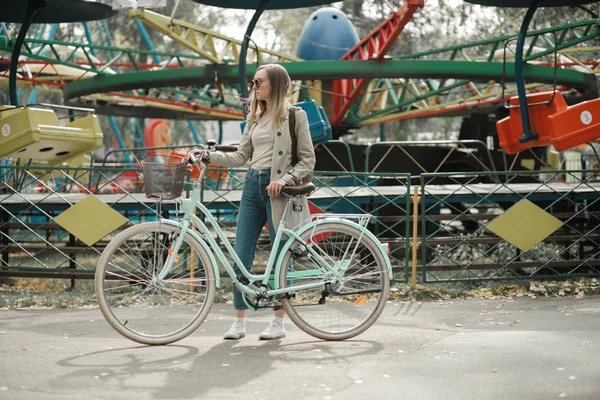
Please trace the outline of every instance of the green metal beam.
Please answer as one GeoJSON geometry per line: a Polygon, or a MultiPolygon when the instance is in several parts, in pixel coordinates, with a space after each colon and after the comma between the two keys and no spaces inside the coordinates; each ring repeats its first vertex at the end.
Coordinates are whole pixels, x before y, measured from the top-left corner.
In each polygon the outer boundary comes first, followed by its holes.
{"type": "MultiPolygon", "coordinates": [[[[338,60],[334,61],[309,61],[280,64],[286,68],[292,79],[299,80],[373,78],[422,78],[445,79],[490,80],[514,82],[514,63],[506,63],[506,76],[503,76],[503,64],[478,62],[427,60],[396,60],[374,61],[338,60]]],[[[102,75],[69,83],[64,87],[64,98],[68,100],[87,95],[107,92],[173,86],[203,85],[213,82],[217,76],[220,83],[235,83],[238,78],[237,65],[218,64],[200,67],[154,71],[143,71],[111,75],[102,75]]],[[[598,86],[595,76],[571,70],[556,70],[558,84],[598,94],[598,86]]],[[[555,70],[553,67],[525,65],[525,77],[528,82],[553,83],[555,70]]],[[[249,77],[255,73],[256,65],[248,65],[247,70],[249,77]]]]}
{"type": "MultiPolygon", "coordinates": [[[[295,79],[333,79],[353,77],[380,80],[384,82],[371,83],[370,87],[390,89],[390,94],[380,102],[374,103],[380,93],[376,90],[371,92],[365,90],[361,102],[354,105],[344,124],[368,124],[371,119],[377,123],[385,116],[398,117],[404,114],[411,115],[419,108],[426,115],[428,107],[438,109],[448,102],[450,110],[462,100],[470,103],[499,99],[501,95],[502,71],[502,47],[514,34],[500,37],[452,47],[396,57],[377,66],[374,61],[348,64],[341,64],[337,61],[329,62],[283,63],[295,79]],[[418,95],[408,88],[407,84],[418,88],[418,95]],[[485,96],[477,100],[477,89],[485,96]],[[376,107],[360,107],[359,104],[372,104],[376,107]]],[[[232,112],[239,112],[242,107],[235,103],[238,96],[237,64],[220,64],[209,67],[194,68],[203,64],[202,58],[194,55],[167,53],[65,42],[34,40],[26,40],[22,53],[25,57],[67,66],[104,75],[67,84],[65,92],[69,99],[82,100],[79,93],[105,92],[123,87],[135,89],[153,88],[144,95],[155,100],[171,101],[175,93],[195,105],[210,108],[222,103],[232,112]],[[142,69],[140,64],[151,57],[160,57],[166,71],[154,72],[136,72],[142,69]],[[215,89],[215,76],[219,84],[218,89],[224,98],[215,99],[208,91],[215,89]],[[186,68],[165,68],[170,63],[186,68]],[[115,71],[117,76],[108,76],[115,71]],[[90,63],[83,65],[75,61],[90,63]]],[[[593,47],[600,35],[600,28],[596,19],[529,32],[526,44],[527,61],[553,62],[553,51],[565,54],[575,62],[597,59],[598,47],[593,47]],[[537,44],[545,44],[545,48],[533,47],[537,44]]],[[[564,68],[558,70],[558,85],[598,93],[592,74],[597,71],[595,66],[587,66],[589,75],[579,71],[574,73],[564,68]]],[[[552,67],[527,66],[526,74],[529,83],[552,84],[552,67]]],[[[514,64],[506,65],[506,93],[511,93],[514,64]]],[[[13,44],[8,38],[0,36],[0,51],[11,51],[13,44]]],[[[514,56],[509,47],[507,55],[510,61],[514,56]]],[[[248,76],[254,72],[253,64],[248,70],[248,76]]],[[[140,93],[127,93],[128,96],[136,96],[140,93]]],[[[146,107],[151,111],[156,107],[146,107]]]]}
{"type": "MultiPolygon", "coordinates": [[[[477,104],[496,101],[501,102],[503,79],[495,79],[487,82],[474,77],[461,85],[447,85],[447,81],[430,78],[420,80],[416,79],[410,83],[421,89],[418,97],[407,93],[408,82],[395,82],[393,86],[400,88],[402,94],[398,96],[401,101],[395,101],[392,97],[388,97],[387,102],[372,110],[363,109],[356,119],[344,121],[348,123],[361,124],[378,123],[396,119],[432,115],[429,111],[434,109],[442,112],[438,115],[449,115],[461,107],[460,99],[464,103],[477,104]],[[477,91],[481,91],[481,96],[477,96],[477,91]],[[430,90],[421,90],[427,86],[430,90]],[[386,114],[390,117],[382,120],[386,114]]],[[[524,61],[533,64],[537,62],[547,66],[554,62],[554,51],[559,53],[559,62],[582,62],[575,68],[568,65],[559,69],[576,69],[591,75],[596,74],[598,67],[594,64],[585,64],[584,61],[597,60],[600,50],[596,45],[600,35],[600,27],[597,20],[589,20],[528,32],[525,44],[526,57],[524,61]]],[[[486,62],[503,62],[503,47],[517,35],[505,35],[503,36],[450,47],[394,57],[397,60],[434,60],[473,61],[474,64],[481,65],[486,62]]],[[[508,62],[514,60],[514,44],[506,49],[508,62]]],[[[505,82],[505,94],[512,95],[512,85],[508,79],[505,82]]],[[[377,92],[365,93],[365,98],[377,96],[377,92]]],[[[507,64],[507,71],[514,69],[514,64],[507,64]]],[[[529,83],[545,83],[538,80],[534,80],[529,83]]],[[[545,90],[536,85],[536,90],[545,90]]],[[[462,113],[469,113],[468,109],[464,109],[462,113]]],[[[593,87],[590,92],[595,94],[593,87]]]]}
{"type": "MultiPolygon", "coordinates": [[[[133,64],[126,67],[110,67],[114,70],[125,71],[139,70],[138,62],[158,58],[165,63],[162,68],[168,69],[170,61],[175,60],[180,65],[198,64],[205,61],[202,57],[194,55],[146,50],[130,49],[99,45],[92,45],[84,43],[68,42],[33,39],[26,39],[21,50],[21,57],[45,61],[80,69],[97,73],[102,73],[104,67],[110,58],[116,58],[115,62],[133,64]],[[74,57],[77,53],[85,57],[90,66],[74,62],[74,57]],[[61,55],[61,50],[69,49],[68,56],[61,55]],[[52,53],[53,57],[44,54],[48,52],[52,53]],[[111,57],[108,53],[117,55],[111,57]],[[90,57],[95,53],[97,57],[90,57]]],[[[14,44],[12,40],[6,36],[0,36],[0,52],[12,52],[14,44]]]]}
{"type": "Polygon", "coordinates": [[[420,96],[415,96],[411,91],[410,96],[405,95],[409,85],[403,85],[403,93],[402,97],[403,101],[399,101],[397,97],[394,104],[386,108],[385,108],[371,112],[367,117],[360,117],[347,121],[348,123],[357,124],[363,123],[368,120],[368,119],[385,115],[395,110],[411,106],[413,104],[418,101],[422,101],[436,95],[448,92],[455,88],[461,87],[469,83],[470,79],[460,79],[462,80],[457,80],[451,84],[445,85],[420,96]]]}
{"type": "MultiPolygon", "coordinates": [[[[80,107],[93,108],[96,114],[111,116],[117,116],[131,118],[161,118],[173,120],[218,121],[235,120],[234,115],[228,116],[203,113],[187,112],[185,109],[177,110],[140,105],[126,105],[115,103],[108,103],[101,101],[97,102],[93,101],[84,101],[77,100],[66,103],[69,105],[80,107]]],[[[241,110],[237,119],[240,120],[244,118],[241,110]]]]}
{"type": "MultiPolygon", "coordinates": [[[[440,49],[436,49],[405,55],[395,56],[394,59],[431,59],[436,58],[451,59],[455,59],[458,52],[462,52],[466,49],[473,49],[478,56],[483,56],[482,49],[491,46],[488,55],[494,55],[497,49],[501,48],[507,41],[516,37],[516,34],[511,35],[506,35],[490,39],[477,41],[462,45],[453,46],[440,49]]],[[[566,37],[569,33],[575,38],[580,38],[592,35],[590,38],[596,37],[600,31],[600,27],[597,20],[589,20],[585,21],[532,31],[527,34],[527,37],[543,36],[550,33],[555,32],[559,38],[559,43],[563,43],[566,37]],[[577,29],[582,29],[581,35],[577,34],[577,29]]],[[[527,44],[527,47],[532,44],[527,44]]]]}

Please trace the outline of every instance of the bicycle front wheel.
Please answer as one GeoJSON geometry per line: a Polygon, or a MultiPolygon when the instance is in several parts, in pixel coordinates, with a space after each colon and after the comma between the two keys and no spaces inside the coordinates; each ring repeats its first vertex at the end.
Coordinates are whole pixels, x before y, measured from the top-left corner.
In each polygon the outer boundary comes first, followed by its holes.
{"type": "Polygon", "coordinates": [[[124,336],[139,343],[154,345],[172,343],[189,335],[203,322],[211,308],[215,292],[215,278],[210,258],[202,246],[188,233],[185,237],[172,266],[168,271],[163,272],[163,268],[173,245],[179,234],[179,229],[175,226],[152,222],[135,225],[118,234],[107,246],[98,262],[95,275],[95,290],[101,312],[112,327],[124,336]]]}
{"type": "Polygon", "coordinates": [[[302,242],[296,240],[287,253],[283,262],[279,278],[280,288],[290,288],[290,295],[282,299],[282,304],[291,320],[301,329],[312,336],[326,340],[344,340],[355,336],[365,331],[377,320],[383,310],[389,294],[389,274],[382,251],[376,242],[356,227],[334,222],[321,224],[301,235],[302,242]],[[303,289],[299,286],[314,283],[323,283],[316,288],[303,289]]]}

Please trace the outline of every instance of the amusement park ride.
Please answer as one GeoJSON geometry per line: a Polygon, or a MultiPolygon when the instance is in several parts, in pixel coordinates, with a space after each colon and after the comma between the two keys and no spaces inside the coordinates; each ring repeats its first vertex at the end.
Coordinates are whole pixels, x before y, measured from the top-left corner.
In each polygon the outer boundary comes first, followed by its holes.
{"type": "MultiPolygon", "coordinates": [[[[364,38],[360,39],[350,22],[342,12],[333,8],[323,8],[313,13],[305,25],[298,42],[296,57],[249,45],[252,32],[264,10],[322,5],[329,2],[321,0],[231,0],[225,1],[193,0],[198,3],[233,8],[256,9],[243,40],[237,40],[144,8],[165,2],[141,1],[118,2],[131,4],[130,15],[148,45],[148,51],[114,47],[105,20],[119,12],[106,4],[81,0],[28,0],[3,13],[3,23],[0,29],[0,52],[12,53],[1,58],[0,83],[9,84],[10,105],[0,108],[0,156],[23,163],[58,165],[100,146],[102,136],[95,113],[108,115],[121,148],[127,146],[114,121],[114,116],[196,120],[244,120],[244,108],[239,100],[246,97],[246,77],[255,73],[255,63],[278,62],[285,66],[294,81],[293,101],[308,111],[316,145],[334,139],[362,126],[414,118],[465,115],[475,112],[493,112],[506,103],[507,117],[497,122],[499,143],[507,155],[547,145],[562,150],[600,138],[600,101],[596,76],[598,61],[578,57],[595,47],[582,45],[600,36],[597,19],[528,33],[529,24],[537,8],[582,5],[593,1],[527,0],[517,1],[465,0],[487,6],[528,8],[515,48],[510,36],[411,55],[390,56],[389,51],[415,13],[427,6],[424,0],[408,0],[364,38]],[[55,24],[62,22],[81,24],[89,43],[54,42],[55,24]],[[34,103],[36,91],[62,92],[66,106],[19,104],[18,93],[26,88],[33,91],[28,103],[34,103]],[[154,51],[145,26],[167,36],[189,50],[189,55],[154,51]],[[69,124],[60,124],[53,110],[67,106],[69,124]],[[103,44],[92,44],[91,21],[96,21],[103,44]],[[22,23],[17,38],[9,36],[8,23],[22,23]],[[572,95],[573,90],[587,100],[582,102],[572,95]],[[27,36],[30,26],[36,27],[33,37],[27,36]],[[51,33],[44,38],[48,25],[51,33]]],[[[190,121],[194,141],[200,141],[190,121]]]]}

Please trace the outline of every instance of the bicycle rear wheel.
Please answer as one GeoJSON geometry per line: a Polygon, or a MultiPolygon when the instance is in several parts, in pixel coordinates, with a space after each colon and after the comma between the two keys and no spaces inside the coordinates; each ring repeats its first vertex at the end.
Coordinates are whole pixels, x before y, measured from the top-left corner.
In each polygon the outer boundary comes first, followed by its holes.
{"type": "Polygon", "coordinates": [[[203,322],[211,308],[215,292],[215,278],[210,258],[201,245],[187,233],[170,270],[163,279],[158,278],[171,248],[178,235],[179,229],[174,226],[152,222],[135,225],[118,234],[108,245],[102,254],[98,262],[95,275],[95,288],[100,310],[112,327],[124,336],[136,342],[153,345],[171,343],[181,339],[192,333],[203,322]]]}
{"type": "Polygon", "coordinates": [[[355,336],[365,331],[377,320],[383,310],[389,294],[389,274],[382,251],[376,242],[356,227],[334,222],[321,224],[301,235],[302,242],[295,241],[286,255],[282,265],[290,268],[281,268],[279,282],[280,288],[291,288],[291,296],[282,299],[282,304],[291,320],[301,329],[312,336],[326,340],[344,340],[355,336]],[[319,287],[311,289],[294,289],[298,286],[316,282],[323,283],[319,287]],[[312,256],[308,249],[314,250],[321,258],[312,256]]]}

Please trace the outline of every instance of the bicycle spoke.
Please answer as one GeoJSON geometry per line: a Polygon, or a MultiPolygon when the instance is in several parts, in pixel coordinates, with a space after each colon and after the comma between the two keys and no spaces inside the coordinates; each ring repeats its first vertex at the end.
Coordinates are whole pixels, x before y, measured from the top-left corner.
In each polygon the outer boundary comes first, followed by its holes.
{"type": "MultiPolygon", "coordinates": [[[[305,257],[291,257],[291,251],[284,261],[292,266],[280,275],[280,287],[292,287],[293,296],[282,302],[291,319],[302,329],[317,337],[336,340],[343,339],[357,335],[366,329],[376,320],[384,306],[389,288],[389,279],[380,247],[357,227],[332,222],[317,225],[315,229],[305,232],[302,237],[302,244],[310,243],[310,248],[322,259],[310,254],[305,257]],[[302,290],[293,290],[293,288],[316,282],[323,284],[316,289],[302,290]]],[[[302,245],[298,243],[296,247],[300,249],[302,245]]]]}
{"type": "Polygon", "coordinates": [[[205,318],[212,303],[214,292],[214,281],[213,272],[206,254],[195,242],[191,236],[186,236],[178,252],[171,257],[173,263],[163,279],[159,278],[162,271],[166,266],[165,261],[176,239],[177,227],[156,223],[145,223],[129,228],[121,233],[107,247],[100,259],[96,274],[96,290],[102,312],[114,328],[125,336],[138,342],[151,344],[168,343],[181,339],[193,331],[205,318]]]}

